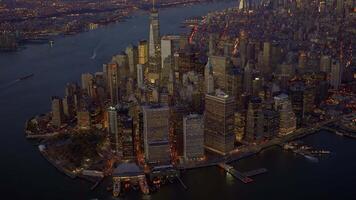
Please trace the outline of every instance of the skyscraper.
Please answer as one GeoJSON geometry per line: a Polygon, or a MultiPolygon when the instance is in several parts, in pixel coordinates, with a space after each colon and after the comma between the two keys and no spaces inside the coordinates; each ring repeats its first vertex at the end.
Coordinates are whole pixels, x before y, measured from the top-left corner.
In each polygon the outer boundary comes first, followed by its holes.
{"type": "Polygon", "coordinates": [[[93,84],[94,78],[92,74],[88,73],[85,73],[81,75],[82,89],[90,96],[92,96],[93,92],[93,84]]]}
{"type": "Polygon", "coordinates": [[[68,119],[72,119],[74,115],[74,101],[73,96],[69,96],[67,95],[63,98],[62,102],[63,106],[63,112],[67,120],[68,119]]]}
{"type": "Polygon", "coordinates": [[[269,42],[264,42],[263,47],[263,70],[262,70],[264,75],[269,75],[271,71],[270,60],[271,47],[271,43],[269,42]]]}
{"type": "Polygon", "coordinates": [[[206,148],[217,153],[224,155],[233,150],[234,146],[234,114],[235,102],[233,97],[227,95],[220,91],[217,91],[215,95],[211,95],[207,94],[205,97],[205,111],[204,134],[204,143],[206,148]]]}
{"type": "Polygon", "coordinates": [[[143,65],[147,63],[148,61],[148,44],[146,40],[142,40],[139,42],[138,49],[138,64],[142,64],[143,65]]]}
{"type": "Polygon", "coordinates": [[[89,111],[84,110],[82,111],[78,111],[77,114],[77,125],[80,130],[89,130],[91,127],[91,117],[89,111]]]}
{"type": "Polygon", "coordinates": [[[227,92],[228,86],[228,74],[230,71],[232,66],[230,61],[227,57],[221,56],[210,56],[210,62],[212,66],[214,78],[216,80],[216,84],[215,87],[224,91],[225,92],[227,92]]]}
{"type": "Polygon", "coordinates": [[[118,103],[119,97],[119,82],[118,69],[118,65],[115,63],[110,63],[108,66],[108,85],[110,97],[111,103],[112,105],[116,105],[118,103]]]}
{"type": "Polygon", "coordinates": [[[247,53],[248,37],[246,31],[242,30],[241,29],[239,36],[239,41],[240,39],[239,46],[239,51],[241,59],[241,67],[245,67],[245,65],[248,59],[247,57],[247,53]]]}
{"type": "Polygon", "coordinates": [[[179,49],[179,45],[180,37],[179,35],[166,35],[161,38],[161,68],[164,68],[166,64],[167,65],[173,65],[173,56],[175,51],[179,49]]]}
{"type": "Polygon", "coordinates": [[[53,96],[52,99],[52,120],[51,122],[54,126],[59,127],[60,127],[63,121],[63,108],[62,101],[59,97],[55,96],[53,96]]]}
{"type": "Polygon", "coordinates": [[[293,83],[289,89],[289,92],[291,100],[293,110],[296,116],[297,122],[297,127],[299,127],[302,125],[302,121],[304,117],[304,102],[303,104],[304,98],[305,85],[301,82],[295,82],[297,83],[293,83]]]}
{"type": "Polygon", "coordinates": [[[209,56],[211,56],[215,55],[216,47],[216,40],[215,36],[216,37],[215,35],[211,33],[210,35],[209,33],[209,45],[208,43],[209,49],[209,56]]]}
{"type": "Polygon", "coordinates": [[[252,62],[248,62],[245,68],[244,67],[243,80],[243,85],[244,89],[243,87],[245,93],[250,94],[252,93],[252,88],[253,72],[253,65],[252,67],[253,63],[252,62]]]}
{"type": "Polygon", "coordinates": [[[231,69],[228,75],[228,88],[227,93],[232,96],[234,97],[236,104],[236,109],[241,109],[241,95],[243,92],[243,74],[240,69],[241,68],[234,68],[232,69],[231,69]]]}
{"type": "Polygon", "coordinates": [[[344,1],[346,0],[336,0],[336,10],[337,14],[342,15],[344,12],[344,1]]]}
{"type": "Polygon", "coordinates": [[[136,67],[138,60],[138,51],[137,47],[131,44],[126,48],[125,53],[127,54],[129,69],[129,73],[130,77],[135,78],[136,78],[136,67]]]}
{"type": "Polygon", "coordinates": [[[257,139],[261,139],[263,135],[263,120],[262,103],[261,99],[258,97],[252,97],[248,105],[248,108],[246,116],[246,125],[245,130],[246,128],[245,139],[246,141],[251,142],[257,139]]]}
{"type": "Polygon", "coordinates": [[[333,89],[338,89],[341,83],[342,77],[342,70],[340,62],[336,60],[333,60],[331,66],[330,83],[333,89]]]}
{"type": "Polygon", "coordinates": [[[204,71],[205,87],[205,92],[208,94],[210,94],[214,92],[215,90],[214,85],[214,81],[212,65],[211,66],[210,58],[208,58],[208,61],[205,67],[204,71]]]}
{"type": "Polygon", "coordinates": [[[134,147],[134,130],[133,121],[131,117],[129,115],[129,105],[127,104],[119,104],[116,109],[117,111],[118,127],[119,143],[121,146],[122,158],[125,160],[131,160],[133,159],[135,154],[134,147]]]}
{"type": "Polygon", "coordinates": [[[150,14],[150,20],[149,45],[149,58],[150,66],[149,71],[157,72],[158,69],[159,71],[160,62],[160,58],[159,60],[161,47],[160,42],[160,32],[159,15],[158,11],[154,6],[154,1],[153,3],[153,7],[150,14]]]}
{"type": "Polygon", "coordinates": [[[143,111],[144,135],[144,146],[145,156],[146,160],[150,163],[159,163],[163,164],[170,161],[170,152],[168,136],[169,126],[169,107],[165,106],[152,105],[150,106],[142,106],[143,111]]]}
{"type": "Polygon", "coordinates": [[[118,155],[122,154],[121,153],[121,142],[119,134],[118,122],[118,118],[117,111],[115,107],[110,107],[107,109],[108,117],[108,131],[110,139],[111,147],[114,153],[115,153],[118,155]]]}
{"type": "Polygon", "coordinates": [[[328,73],[330,73],[331,69],[331,57],[326,55],[322,55],[320,58],[320,71],[328,73]]]}
{"type": "Polygon", "coordinates": [[[137,85],[139,88],[143,88],[144,86],[144,65],[142,64],[137,64],[137,85]]]}
{"type": "Polygon", "coordinates": [[[270,138],[278,135],[279,131],[279,113],[276,111],[271,109],[267,109],[263,110],[263,135],[266,137],[270,138]]]}
{"type": "Polygon", "coordinates": [[[282,135],[286,135],[296,130],[296,117],[294,112],[293,111],[291,103],[289,99],[288,100],[288,95],[284,94],[280,94],[280,95],[274,97],[275,104],[275,108],[279,113],[279,134],[282,135]]]}
{"type": "Polygon", "coordinates": [[[240,0],[239,3],[239,8],[238,6],[239,10],[244,11],[247,9],[247,0],[240,0]]]}
{"type": "Polygon", "coordinates": [[[186,160],[199,159],[203,157],[204,155],[204,130],[203,126],[204,124],[203,119],[201,115],[193,114],[191,114],[184,117],[183,120],[184,143],[184,159],[186,160]]]}

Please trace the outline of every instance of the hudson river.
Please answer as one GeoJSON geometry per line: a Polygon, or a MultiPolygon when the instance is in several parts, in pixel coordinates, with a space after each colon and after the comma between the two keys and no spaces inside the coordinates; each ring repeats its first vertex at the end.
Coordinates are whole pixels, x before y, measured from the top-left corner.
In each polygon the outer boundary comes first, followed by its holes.
{"type": "MultiPolygon", "coordinates": [[[[56,38],[52,49],[48,44],[36,45],[28,45],[26,49],[14,53],[0,54],[0,131],[1,141],[0,145],[1,199],[44,199],[48,200],[59,199],[73,200],[94,198],[103,199],[111,199],[111,194],[107,193],[104,188],[99,188],[93,192],[90,189],[91,184],[81,180],[72,180],[58,171],[41,156],[34,142],[30,142],[25,139],[23,130],[25,121],[32,116],[50,111],[50,96],[55,95],[64,95],[64,87],[67,82],[79,82],[81,73],[101,71],[102,64],[109,61],[111,56],[123,50],[130,43],[136,44],[139,39],[148,39],[148,14],[143,12],[137,14],[125,22],[111,25],[92,31],[68,37],[56,38]],[[16,81],[17,78],[33,73],[34,77],[21,81],[16,81]],[[95,59],[91,59],[95,48],[97,55],[95,59]]],[[[182,179],[189,189],[185,191],[178,182],[161,187],[160,191],[149,196],[142,196],[138,191],[127,194],[124,199],[180,200],[185,199],[221,199],[226,200],[251,199],[355,199],[356,193],[355,187],[356,181],[356,141],[334,135],[330,133],[320,133],[306,138],[306,142],[311,145],[332,151],[332,154],[322,159],[317,163],[310,162],[304,158],[282,150],[276,147],[264,151],[258,155],[234,163],[235,167],[243,172],[261,167],[268,168],[268,173],[255,177],[253,183],[243,184],[216,167],[206,168],[182,172],[182,179]]],[[[187,17],[203,15],[211,11],[227,8],[237,4],[237,2],[223,2],[166,9],[160,11],[161,27],[161,34],[174,34],[185,31],[179,27],[181,22],[187,17]]]]}

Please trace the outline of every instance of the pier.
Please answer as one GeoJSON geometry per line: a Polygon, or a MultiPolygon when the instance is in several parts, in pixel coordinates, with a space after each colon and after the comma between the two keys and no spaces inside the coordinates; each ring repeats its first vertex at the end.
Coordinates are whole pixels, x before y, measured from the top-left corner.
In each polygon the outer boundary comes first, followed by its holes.
{"type": "Polygon", "coordinates": [[[179,181],[184,189],[187,190],[188,188],[184,183],[179,176],[176,176],[176,177],[179,181]]]}
{"type": "Polygon", "coordinates": [[[246,184],[254,181],[250,178],[246,176],[244,176],[244,174],[238,171],[231,166],[226,164],[227,163],[220,163],[217,165],[233,176],[238,179],[242,182],[246,184]]]}
{"type": "Polygon", "coordinates": [[[247,177],[251,177],[262,174],[267,172],[269,171],[265,168],[261,168],[259,169],[253,170],[243,173],[243,175],[247,177]]]}
{"type": "Polygon", "coordinates": [[[356,139],[356,134],[353,134],[353,133],[340,130],[328,127],[323,127],[322,129],[336,134],[337,135],[347,137],[354,139],[356,139]]]}

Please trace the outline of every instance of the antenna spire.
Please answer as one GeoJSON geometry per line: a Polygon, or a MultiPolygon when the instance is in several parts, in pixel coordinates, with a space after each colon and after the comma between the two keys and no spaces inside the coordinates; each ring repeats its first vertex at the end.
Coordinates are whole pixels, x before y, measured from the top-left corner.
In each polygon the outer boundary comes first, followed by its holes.
{"type": "Polygon", "coordinates": [[[153,0],[152,7],[154,11],[155,9],[155,0],[153,0]]]}

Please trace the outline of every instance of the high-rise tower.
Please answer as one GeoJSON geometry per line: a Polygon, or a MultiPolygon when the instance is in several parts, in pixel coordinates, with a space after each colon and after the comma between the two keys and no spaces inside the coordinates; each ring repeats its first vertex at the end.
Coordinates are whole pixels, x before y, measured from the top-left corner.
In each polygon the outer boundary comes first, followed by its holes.
{"type": "Polygon", "coordinates": [[[217,91],[215,95],[213,93],[212,95],[206,94],[205,99],[205,110],[204,133],[204,140],[205,148],[220,154],[224,155],[230,152],[234,147],[234,116],[235,102],[233,97],[227,95],[220,91],[217,91]]]}
{"type": "Polygon", "coordinates": [[[246,0],[240,0],[239,5],[239,10],[243,10],[242,11],[247,9],[247,5],[248,7],[247,2],[246,0]]]}
{"type": "Polygon", "coordinates": [[[155,9],[155,4],[154,0],[153,1],[153,7],[150,14],[150,23],[149,42],[149,55],[150,69],[154,71],[159,69],[160,61],[159,56],[160,58],[160,33],[159,18],[159,14],[157,9],[155,9]]]}

